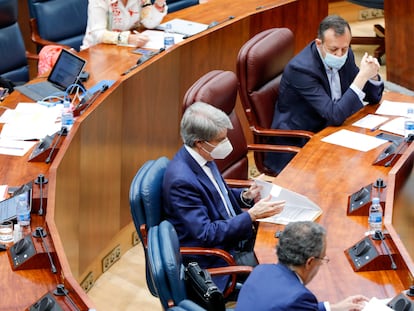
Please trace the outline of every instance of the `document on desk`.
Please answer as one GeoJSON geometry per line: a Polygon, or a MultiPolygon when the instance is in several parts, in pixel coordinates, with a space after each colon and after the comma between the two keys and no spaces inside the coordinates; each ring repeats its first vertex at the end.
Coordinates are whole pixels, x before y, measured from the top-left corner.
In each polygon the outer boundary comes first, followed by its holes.
{"type": "Polygon", "coordinates": [[[164,23],[163,23],[156,27],[156,29],[163,30],[163,32],[166,28],[166,25],[169,24],[171,25],[171,32],[183,35],[184,36],[191,36],[201,32],[207,29],[208,25],[187,20],[176,18],[164,23]]]}
{"type": "Polygon", "coordinates": [[[414,103],[402,102],[398,102],[386,100],[383,100],[383,101],[378,108],[375,113],[378,114],[382,115],[401,116],[406,116],[407,112],[407,109],[410,108],[414,109],[414,103]]]}
{"type": "Polygon", "coordinates": [[[0,138],[0,154],[15,156],[22,156],[26,154],[36,143],[36,141],[32,141],[12,140],[4,139],[0,138]]]}
{"type": "Polygon", "coordinates": [[[61,121],[60,119],[62,107],[57,106],[47,107],[39,104],[29,103],[19,103],[11,116],[9,115],[8,120],[4,125],[0,134],[0,139],[17,140],[26,140],[41,139],[48,135],[52,135],[60,130],[61,126],[61,121]]]}
{"type": "Polygon", "coordinates": [[[404,136],[405,134],[405,124],[406,118],[404,117],[398,117],[380,126],[379,129],[383,131],[390,132],[399,135],[404,136]]]}
{"type": "Polygon", "coordinates": [[[253,180],[259,185],[262,186],[261,197],[264,198],[270,194],[273,201],[283,200],[286,201],[283,211],[279,214],[263,219],[258,220],[260,221],[281,224],[287,224],[293,221],[313,221],[319,217],[322,213],[322,211],[320,207],[305,196],[289,190],[272,183],[258,179],[253,180]]]}
{"type": "Polygon", "coordinates": [[[354,126],[365,128],[373,130],[377,129],[382,124],[389,120],[389,118],[388,117],[371,114],[368,114],[362,118],[352,124],[354,126]]]}
{"type": "Polygon", "coordinates": [[[323,138],[321,141],[333,144],[338,145],[352,149],[361,151],[366,152],[379,146],[387,142],[382,139],[376,138],[376,137],[350,131],[345,129],[342,129],[334,133],[323,138]]]}
{"type": "Polygon", "coordinates": [[[381,311],[394,310],[392,309],[386,305],[390,300],[391,299],[384,299],[380,300],[374,297],[368,301],[362,311],[381,311]]]}
{"type": "MultiPolygon", "coordinates": [[[[148,36],[149,40],[149,41],[141,48],[158,50],[164,47],[164,33],[163,31],[155,30],[146,30],[142,32],[142,34],[148,36]]],[[[176,33],[171,33],[174,37],[174,44],[176,44],[182,41],[183,41],[183,39],[184,35],[176,33]]]]}

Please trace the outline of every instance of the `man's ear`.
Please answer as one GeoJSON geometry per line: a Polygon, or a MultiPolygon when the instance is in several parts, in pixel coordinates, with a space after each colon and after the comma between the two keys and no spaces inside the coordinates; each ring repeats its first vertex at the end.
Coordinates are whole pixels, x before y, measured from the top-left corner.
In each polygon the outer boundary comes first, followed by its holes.
{"type": "Polygon", "coordinates": [[[311,268],[312,264],[315,259],[315,257],[309,257],[306,261],[305,265],[305,269],[308,270],[311,268]]]}
{"type": "Polygon", "coordinates": [[[322,40],[318,38],[317,39],[316,37],[315,42],[318,47],[322,45],[322,40]]]}

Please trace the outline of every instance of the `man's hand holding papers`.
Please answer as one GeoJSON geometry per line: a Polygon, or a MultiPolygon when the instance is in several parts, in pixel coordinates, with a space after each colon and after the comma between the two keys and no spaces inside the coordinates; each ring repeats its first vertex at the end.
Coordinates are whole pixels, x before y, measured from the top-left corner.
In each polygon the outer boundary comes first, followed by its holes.
{"type": "Polygon", "coordinates": [[[285,201],[286,203],[282,212],[273,216],[258,220],[261,221],[279,224],[286,224],[293,221],[313,221],[321,215],[322,211],[320,207],[306,197],[302,195],[281,187],[275,184],[258,179],[254,179],[257,184],[261,187],[261,197],[265,198],[269,196],[271,201],[285,201]]]}

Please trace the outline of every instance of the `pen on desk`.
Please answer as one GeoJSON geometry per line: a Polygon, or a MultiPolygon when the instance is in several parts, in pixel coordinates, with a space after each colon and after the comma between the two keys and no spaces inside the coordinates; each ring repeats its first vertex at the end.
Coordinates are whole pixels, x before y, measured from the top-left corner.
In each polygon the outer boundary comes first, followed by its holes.
{"type": "Polygon", "coordinates": [[[380,127],[380,125],[378,125],[370,129],[370,131],[375,131],[379,129],[380,127]]]}

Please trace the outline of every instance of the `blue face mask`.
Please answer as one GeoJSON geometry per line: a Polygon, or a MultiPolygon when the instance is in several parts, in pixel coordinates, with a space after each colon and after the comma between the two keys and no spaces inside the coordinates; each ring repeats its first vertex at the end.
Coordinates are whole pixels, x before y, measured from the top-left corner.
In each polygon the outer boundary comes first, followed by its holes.
{"type": "Polygon", "coordinates": [[[326,57],[325,55],[324,61],[328,67],[330,67],[338,70],[342,68],[342,67],[345,63],[347,59],[347,53],[346,53],[342,56],[339,57],[330,53],[326,52],[326,57]]]}

